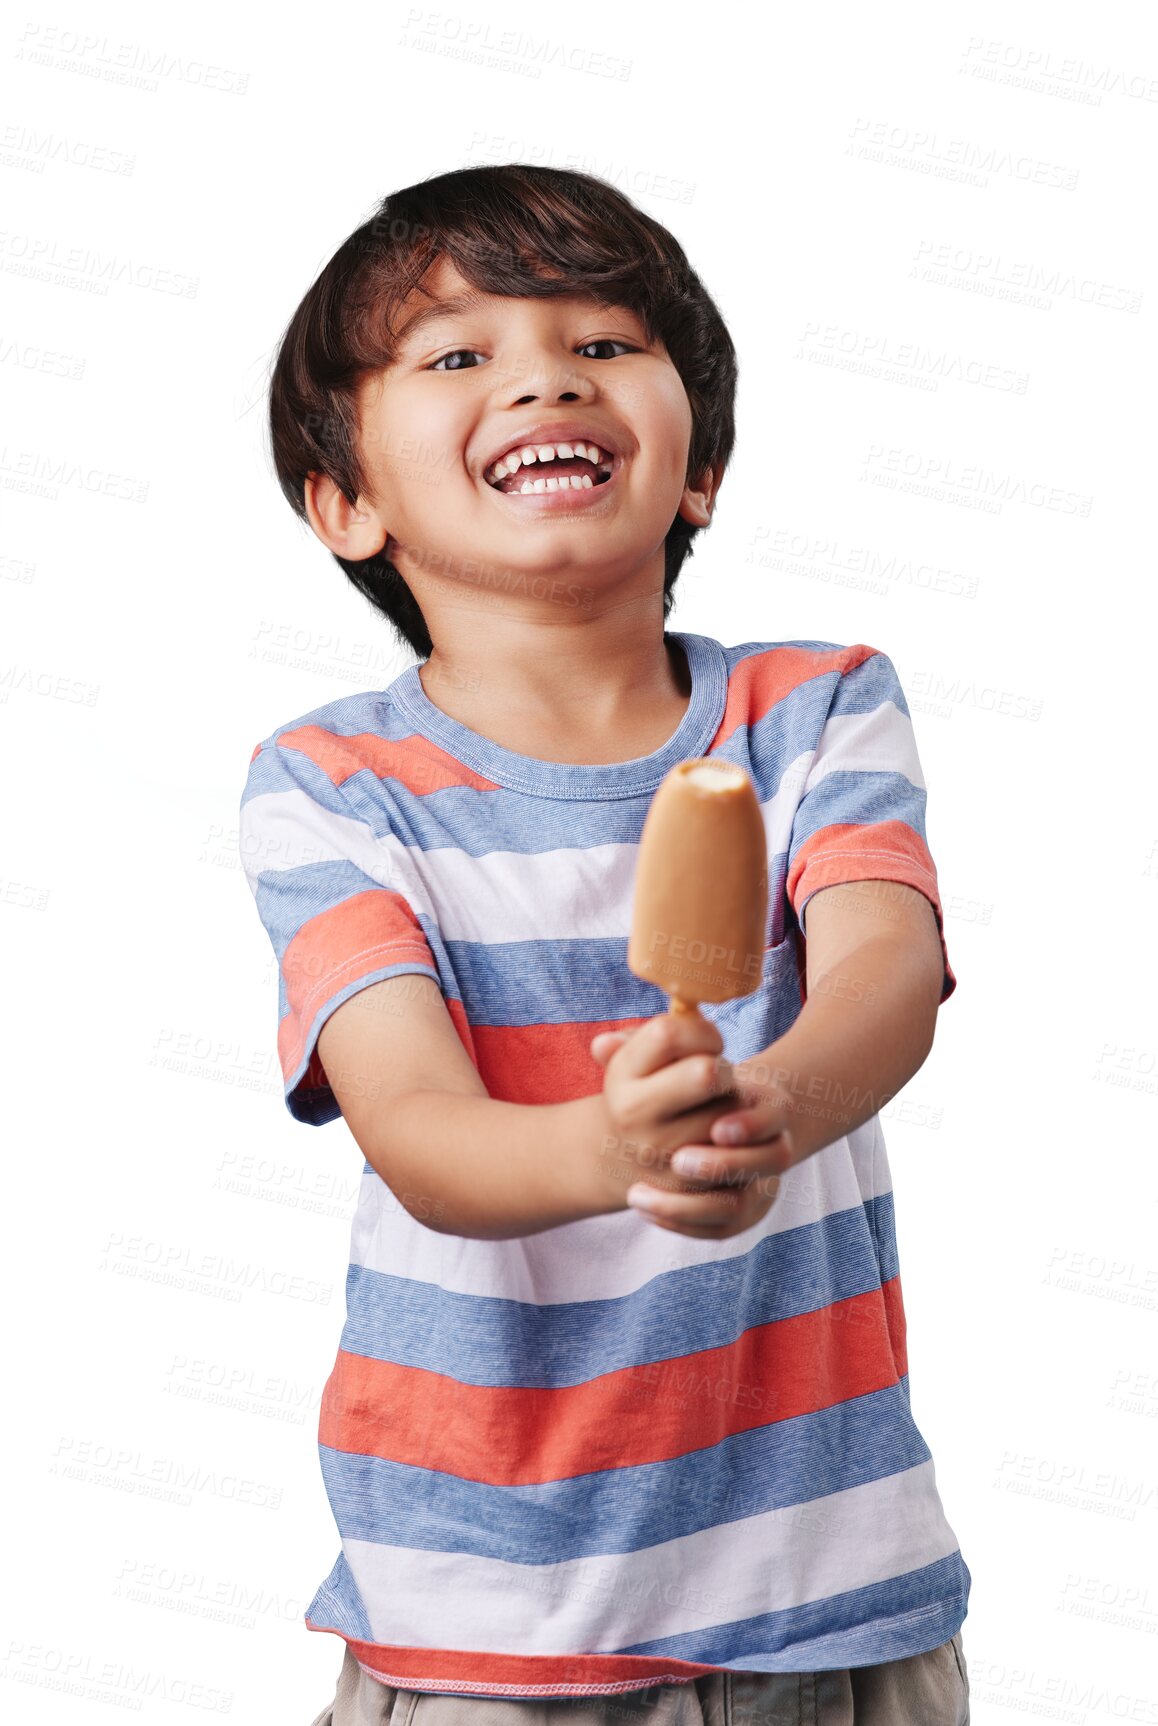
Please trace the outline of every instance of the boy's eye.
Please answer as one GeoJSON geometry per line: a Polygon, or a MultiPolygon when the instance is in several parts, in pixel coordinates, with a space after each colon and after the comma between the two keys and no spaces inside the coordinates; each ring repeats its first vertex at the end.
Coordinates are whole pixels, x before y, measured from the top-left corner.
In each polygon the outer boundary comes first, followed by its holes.
{"type": "Polygon", "coordinates": [[[459,349],[451,352],[432,364],[428,369],[439,369],[444,368],[448,370],[470,369],[457,364],[447,365],[446,362],[455,361],[460,355],[470,355],[474,350],[459,349]]]}
{"type": "Polygon", "coordinates": [[[623,348],[625,352],[634,351],[629,344],[614,338],[600,338],[582,345],[580,352],[587,348],[610,345],[623,348]]]}
{"type": "MultiPolygon", "coordinates": [[[[457,360],[458,356],[476,354],[479,350],[457,349],[443,356],[427,368],[432,370],[444,368],[448,370],[473,369],[456,364],[447,365],[446,362],[457,360]]],[[[620,347],[626,352],[635,351],[627,343],[615,338],[600,338],[584,344],[578,350],[581,354],[585,349],[606,346],[620,347]]]]}

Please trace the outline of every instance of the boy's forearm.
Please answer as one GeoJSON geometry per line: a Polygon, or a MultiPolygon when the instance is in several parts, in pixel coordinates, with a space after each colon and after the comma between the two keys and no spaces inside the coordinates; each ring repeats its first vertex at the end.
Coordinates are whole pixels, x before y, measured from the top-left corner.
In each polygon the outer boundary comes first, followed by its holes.
{"type": "MultiPolygon", "coordinates": [[[[446,1091],[415,1091],[395,1101],[383,1126],[385,1153],[371,1161],[410,1213],[437,1232],[481,1239],[516,1238],[626,1207],[625,1191],[640,1171],[619,1169],[607,1145],[602,1093],[551,1105],[519,1104],[446,1091]]],[[[791,1029],[758,1055],[733,1066],[738,1084],[789,1096],[793,1104],[790,1132],[799,1158],[822,1149],[877,1113],[923,1064],[932,1046],[936,1019],[927,972],[908,960],[904,939],[883,932],[866,940],[836,973],[818,978],[791,1029]]]]}
{"type": "Polygon", "coordinates": [[[601,1093],[563,1103],[547,1105],[516,1104],[487,1097],[439,1091],[415,1091],[395,1101],[382,1128],[386,1142],[379,1171],[408,1211],[437,1232],[481,1239],[517,1238],[591,1216],[626,1208],[626,1181],[616,1187],[603,1148],[604,1129],[601,1093]]]}
{"type": "Polygon", "coordinates": [[[866,940],[835,974],[817,980],[792,1027],[763,1052],[735,1065],[736,1079],[753,1087],[788,1094],[794,1105],[789,1131],[798,1157],[805,1157],[835,1141],[877,1113],[922,1066],[933,1044],[937,1008],[930,1009],[928,974],[907,961],[903,939],[884,933],[866,940]]]}

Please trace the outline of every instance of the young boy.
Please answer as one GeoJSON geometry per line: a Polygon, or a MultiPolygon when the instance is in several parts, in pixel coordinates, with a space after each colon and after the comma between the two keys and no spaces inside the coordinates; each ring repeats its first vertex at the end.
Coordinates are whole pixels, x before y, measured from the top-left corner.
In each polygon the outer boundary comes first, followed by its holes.
{"type": "Polygon", "coordinates": [[[735,352],[719,313],[673,236],[601,179],[509,164],[447,173],[394,194],[334,255],[289,322],[271,384],[272,449],[282,491],[418,660],[383,689],[338,698],[277,729],[255,748],[241,802],[241,856],[279,966],[278,1046],[290,1115],[315,1126],[343,1116],[364,1158],[339,1349],[322,1401],[318,1451],[342,1547],[305,1620],[345,1639],[338,1693],[314,1726],[385,1721],[474,1726],[531,1701],[589,1726],[640,1710],[658,1726],[733,1714],[834,1726],[963,1726],[969,1697],[960,1635],[971,1578],[938,1496],[932,1457],[912,1417],[890,1175],[878,1111],[927,1058],[939,1006],[953,991],[913,725],[891,660],[868,645],[758,639],[736,646],[664,628],[680,566],[711,516],[734,439],[735,352]],[[756,784],[767,831],[769,902],[761,986],[688,1022],[625,965],[639,836],[653,794],[672,765],[707,754],[740,764],[756,784]]]}

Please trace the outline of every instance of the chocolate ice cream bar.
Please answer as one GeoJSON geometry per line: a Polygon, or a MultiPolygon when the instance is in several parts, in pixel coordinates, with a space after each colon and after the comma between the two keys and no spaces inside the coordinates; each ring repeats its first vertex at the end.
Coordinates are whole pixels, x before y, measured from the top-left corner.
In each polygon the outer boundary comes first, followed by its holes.
{"type": "Polygon", "coordinates": [[[675,765],[660,783],[645,818],[639,844],[632,926],[627,955],[628,966],[638,976],[666,990],[673,1012],[695,1012],[699,1001],[719,1002],[753,992],[761,982],[768,897],[766,837],[757,794],[751,778],[736,764],[714,757],[699,757],[675,765]]]}

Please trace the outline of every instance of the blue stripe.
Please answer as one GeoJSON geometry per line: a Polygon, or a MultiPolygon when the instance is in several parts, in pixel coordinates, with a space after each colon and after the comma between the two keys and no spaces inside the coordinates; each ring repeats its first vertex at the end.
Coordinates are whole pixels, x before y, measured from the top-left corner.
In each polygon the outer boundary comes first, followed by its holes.
{"type": "Polygon", "coordinates": [[[908,825],[924,842],[926,838],[925,819],[927,792],[899,772],[832,769],[806,793],[797,810],[793,825],[790,859],[793,863],[801,847],[813,834],[831,825],[869,825],[893,820],[908,825]]]}
{"type": "MultiPolygon", "coordinates": [[[[447,960],[473,1023],[489,1026],[539,1026],[620,1018],[647,1017],[667,1011],[668,997],[661,988],[635,976],[627,964],[628,934],[593,938],[576,936],[487,943],[451,938],[444,943],[447,960]]],[[[437,932],[421,917],[422,928],[436,953],[437,932]]],[[[791,976],[794,1012],[800,1009],[794,969],[791,976]]],[[[704,1016],[729,1003],[703,1003],[704,1016]]],[[[766,959],[761,981],[764,986],[773,980],[766,959]]],[[[778,878],[783,883],[783,863],[778,878]]]]}
{"type": "Polygon", "coordinates": [[[705,1663],[729,1664],[733,1670],[761,1672],[804,1672],[893,1660],[938,1646],[955,1634],[963,1622],[971,1578],[959,1549],[939,1560],[887,1580],[793,1607],[614,1650],[618,1653],[667,1656],[705,1663]]]}
{"type": "MultiPolygon", "coordinates": [[[[443,941],[436,925],[420,913],[417,920],[433,952],[435,971],[412,960],[379,967],[318,1003],[298,1070],[285,1083],[286,1101],[294,1118],[317,1126],[339,1117],[340,1111],[330,1086],[297,1090],[322,1025],[335,1009],[361,989],[395,975],[417,973],[433,977],[447,1001],[459,1001],[470,1024],[507,1028],[563,1022],[645,1019],[668,1010],[668,997],[658,987],[634,976],[626,964],[627,938],[493,944],[443,941]],[[556,995],[545,985],[553,977],[556,995]]],[[[800,1010],[795,934],[791,931],[776,948],[765,952],[760,989],[732,1001],[702,1004],[700,1012],[721,1031],[726,1059],[735,1064],[761,1054],[789,1030],[800,1010]]],[[[492,1067],[480,1056],[480,1073],[493,1099],[524,1102],[508,1069],[492,1067]]],[[[285,974],[278,965],[278,1018],[284,1018],[289,1008],[285,974]]]]}
{"type": "MultiPolygon", "coordinates": [[[[611,1468],[545,1484],[492,1485],[433,1470],[318,1446],[325,1487],[341,1537],[442,1553],[465,1553],[513,1563],[544,1564],[602,1554],[633,1552],[766,1512],[794,1507],[928,1462],[931,1454],[910,1413],[906,1380],[899,1384],[816,1411],[727,1436],[715,1445],[664,1461],[611,1468]]],[[[819,1539],[825,1535],[823,1507],[813,1512],[819,1539]]],[[[699,1641],[694,1659],[712,1659],[699,1641]]]]}
{"type": "Polygon", "coordinates": [[[828,1307],[835,1302],[876,1290],[897,1271],[891,1191],[810,1223],[765,1235],[746,1254],[687,1266],[656,1275],[638,1289],[619,1297],[544,1304],[448,1291],[437,1285],[350,1264],[346,1282],[347,1314],[340,1346],[352,1354],[435,1373],[472,1386],[558,1388],[585,1384],[605,1374],[727,1346],[747,1329],[828,1307]]]}
{"type": "MultiPolygon", "coordinates": [[[[375,889],[400,890],[383,875],[381,879],[372,878],[354,863],[344,859],[334,859],[264,873],[257,882],[255,897],[259,914],[266,928],[280,968],[287,946],[311,919],[330,911],[354,895],[375,889]]],[[[423,932],[433,946],[437,933],[436,927],[420,917],[423,932]]],[[[409,927],[409,921],[399,912],[399,927],[409,927]]]]}
{"type": "MultiPolygon", "coordinates": [[[[862,827],[886,821],[901,821],[927,843],[926,826],[927,789],[914,784],[901,771],[836,769],[827,773],[799,802],[793,820],[789,862],[793,864],[802,845],[815,833],[830,825],[856,824],[862,827]]],[[[820,732],[827,718],[868,714],[891,701],[911,725],[911,718],[901,683],[889,657],[878,651],[839,678],[820,732]]]]}
{"type": "Polygon", "coordinates": [[[331,1572],[319,1586],[303,1615],[314,1624],[339,1631],[344,1635],[360,1640],[373,1641],[373,1631],[362,1599],[344,1553],[340,1552],[331,1572]]]}
{"type": "MultiPolygon", "coordinates": [[[[419,926],[431,950],[447,996],[470,1003],[470,1021],[493,1026],[543,1025],[609,1018],[648,1017],[667,1010],[667,997],[663,990],[635,976],[626,963],[629,935],[598,937],[567,936],[491,942],[443,938],[437,922],[413,905],[419,926]]],[[[332,860],[267,873],[257,882],[255,901],[281,970],[283,957],[290,943],[312,918],[330,911],[355,894],[392,884],[372,879],[350,861],[332,860]]],[[[769,861],[770,905],[783,896],[786,862],[783,854],[769,861]]],[[[288,1003],[282,978],[279,1017],[284,1017],[288,1003]]],[[[793,969],[793,1008],[799,1007],[793,969]]]]}
{"type": "Polygon", "coordinates": [[[904,716],[910,717],[902,685],[889,656],[878,650],[844,672],[837,685],[829,711],[829,717],[872,712],[884,702],[892,702],[904,716]]]}
{"type": "MultiPolygon", "coordinates": [[[[727,752],[751,775],[763,803],[782,790],[795,802],[799,791],[785,783],[785,772],[803,756],[810,764],[840,677],[840,671],[835,668],[807,677],[749,726],[740,726],[729,741],[734,747],[727,752]]],[[[831,644],[820,642],[787,643],[817,652],[840,651],[831,644]]]]}

